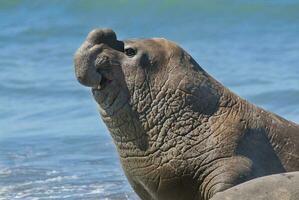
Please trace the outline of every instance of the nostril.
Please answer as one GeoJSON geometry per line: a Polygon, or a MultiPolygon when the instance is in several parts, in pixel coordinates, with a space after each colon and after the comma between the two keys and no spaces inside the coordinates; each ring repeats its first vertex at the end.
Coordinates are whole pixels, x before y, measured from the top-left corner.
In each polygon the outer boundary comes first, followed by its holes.
{"type": "Polygon", "coordinates": [[[102,56],[98,57],[95,61],[95,65],[97,69],[98,68],[104,67],[108,65],[109,65],[109,61],[110,63],[109,58],[108,56],[102,56]]]}
{"type": "Polygon", "coordinates": [[[108,61],[109,60],[108,56],[103,55],[105,56],[101,56],[96,59],[97,64],[101,64],[108,61]]]}
{"type": "Polygon", "coordinates": [[[95,29],[89,33],[87,37],[87,39],[90,43],[95,44],[108,43],[106,44],[113,43],[117,40],[115,32],[111,29],[95,29]]]}

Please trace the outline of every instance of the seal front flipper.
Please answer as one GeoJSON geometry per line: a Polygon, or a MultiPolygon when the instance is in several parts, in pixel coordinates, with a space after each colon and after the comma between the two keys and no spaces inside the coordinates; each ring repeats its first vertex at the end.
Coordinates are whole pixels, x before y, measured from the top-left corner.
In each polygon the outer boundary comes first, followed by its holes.
{"type": "Polygon", "coordinates": [[[201,193],[200,195],[205,199],[210,199],[215,193],[223,191],[240,183],[245,181],[250,175],[252,171],[252,161],[246,157],[240,156],[233,156],[235,157],[223,158],[219,159],[210,164],[211,166],[207,167],[201,177],[203,181],[199,189],[201,193]]]}

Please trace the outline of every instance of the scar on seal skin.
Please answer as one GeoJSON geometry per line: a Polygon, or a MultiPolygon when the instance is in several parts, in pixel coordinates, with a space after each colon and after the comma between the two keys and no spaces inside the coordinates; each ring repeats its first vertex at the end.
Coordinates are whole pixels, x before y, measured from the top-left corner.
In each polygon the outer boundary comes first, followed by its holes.
{"type": "Polygon", "coordinates": [[[74,61],[76,77],[80,83],[91,88],[94,98],[99,106],[99,112],[109,131],[117,148],[122,166],[128,180],[135,191],[143,200],[166,200],[187,199],[207,200],[211,198],[214,194],[251,179],[272,174],[299,170],[299,126],[272,113],[264,110],[239,97],[213,78],[197,64],[195,60],[185,51],[175,43],[162,38],[123,40],[117,40],[116,34],[110,29],[96,29],[89,33],[86,40],[76,53],[74,61]]]}

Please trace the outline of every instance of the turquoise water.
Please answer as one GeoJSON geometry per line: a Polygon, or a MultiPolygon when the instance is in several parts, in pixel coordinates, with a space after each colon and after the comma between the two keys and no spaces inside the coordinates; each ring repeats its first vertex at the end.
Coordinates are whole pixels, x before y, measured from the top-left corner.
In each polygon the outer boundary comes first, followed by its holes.
{"type": "Polygon", "coordinates": [[[72,61],[74,53],[90,30],[97,27],[109,27],[114,29],[120,39],[142,37],[163,37],[176,41],[192,55],[204,69],[236,93],[254,103],[295,122],[299,121],[299,1],[256,1],[234,0],[219,1],[128,1],[124,0],[114,1],[67,1],[24,1],[9,0],[0,2],[0,162],[0,199],[136,199],[121,170],[115,150],[109,135],[97,112],[95,104],[88,89],[81,86],[75,80],[72,61]]]}

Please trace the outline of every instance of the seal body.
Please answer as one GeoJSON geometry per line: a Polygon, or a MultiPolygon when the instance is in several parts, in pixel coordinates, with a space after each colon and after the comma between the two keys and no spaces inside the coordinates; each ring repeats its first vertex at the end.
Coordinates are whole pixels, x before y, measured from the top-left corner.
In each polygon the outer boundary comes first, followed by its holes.
{"type": "Polygon", "coordinates": [[[285,173],[272,175],[259,178],[251,180],[233,187],[223,192],[218,193],[210,200],[241,200],[239,199],[246,200],[286,200],[299,200],[299,172],[292,172],[290,173],[285,173]]]}
{"type": "Polygon", "coordinates": [[[123,169],[131,185],[138,195],[144,200],[157,199],[184,199],[189,200],[193,199],[204,200],[210,199],[214,194],[251,179],[266,175],[299,170],[299,126],[272,113],[259,108],[236,95],[214,79],[199,66],[189,54],[173,42],[160,38],[118,41],[113,31],[109,29],[98,29],[91,32],[85,41],[75,54],[75,72],[80,83],[91,88],[102,118],[110,132],[117,149],[123,169]]]}

